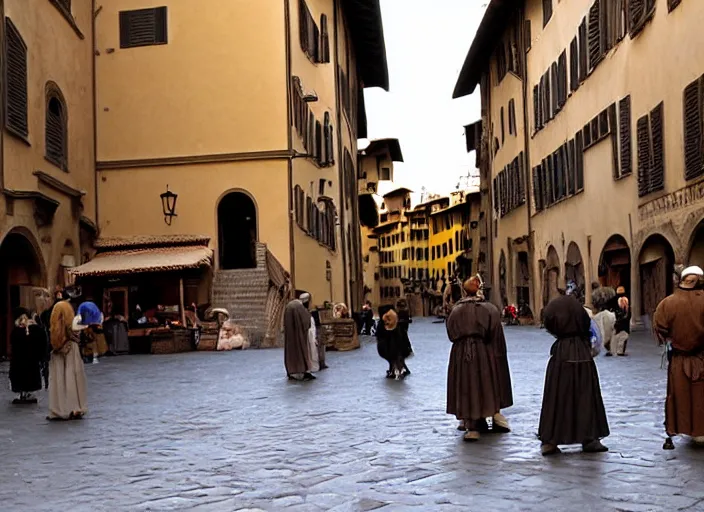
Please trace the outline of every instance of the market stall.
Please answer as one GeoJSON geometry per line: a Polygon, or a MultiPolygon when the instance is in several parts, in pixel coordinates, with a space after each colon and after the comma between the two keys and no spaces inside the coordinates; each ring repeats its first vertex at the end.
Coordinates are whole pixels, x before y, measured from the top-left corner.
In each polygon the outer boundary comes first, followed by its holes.
{"type": "Polygon", "coordinates": [[[208,301],[213,252],[208,247],[209,238],[194,236],[142,236],[138,237],[99,239],[95,244],[98,252],[92,260],[70,270],[82,286],[86,297],[90,297],[101,307],[106,319],[118,319],[126,323],[130,353],[152,353],[157,354],[181,352],[195,349],[200,330],[186,309],[208,301]]]}

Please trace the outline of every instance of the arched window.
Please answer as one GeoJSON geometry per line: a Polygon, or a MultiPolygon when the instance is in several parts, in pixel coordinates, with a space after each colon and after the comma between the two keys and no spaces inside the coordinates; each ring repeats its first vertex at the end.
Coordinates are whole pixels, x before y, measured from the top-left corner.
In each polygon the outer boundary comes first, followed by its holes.
{"type": "Polygon", "coordinates": [[[67,118],[66,103],[60,90],[56,84],[49,82],[46,88],[45,148],[45,153],[46,159],[63,170],[68,171],[67,146],[68,139],[67,126],[67,118]]]}

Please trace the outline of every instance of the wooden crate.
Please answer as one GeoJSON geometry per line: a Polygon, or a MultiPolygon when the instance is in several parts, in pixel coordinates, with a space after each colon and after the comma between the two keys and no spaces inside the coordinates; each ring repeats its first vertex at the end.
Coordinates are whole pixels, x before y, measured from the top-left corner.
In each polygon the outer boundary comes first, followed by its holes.
{"type": "Polygon", "coordinates": [[[193,332],[189,329],[176,329],[168,331],[151,332],[151,354],[170,354],[193,351],[193,332]]]}
{"type": "Polygon", "coordinates": [[[326,347],[331,350],[342,351],[354,350],[360,348],[360,345],[355,320],[348,318],[342,319],[331,319],[321,323],[321,340],[326,347]]]}

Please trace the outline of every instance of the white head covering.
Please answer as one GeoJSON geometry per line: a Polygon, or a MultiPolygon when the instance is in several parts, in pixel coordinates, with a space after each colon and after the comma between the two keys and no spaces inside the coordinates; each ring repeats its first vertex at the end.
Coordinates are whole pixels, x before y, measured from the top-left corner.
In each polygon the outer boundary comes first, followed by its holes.
{"type": "Polygon", "coordinates": [[[304,303],[309,302],[311,297],[309,293],[304,293],[300,296],[299,300],[304,303]]]}
{"type": "Polygon", "coordinates": [[[681,276],[682,279],[690,275],[695,275],[700,277],[704,276],[704,270],[698,266],[691,266],[686,268],[682,271],[681,276]]]}

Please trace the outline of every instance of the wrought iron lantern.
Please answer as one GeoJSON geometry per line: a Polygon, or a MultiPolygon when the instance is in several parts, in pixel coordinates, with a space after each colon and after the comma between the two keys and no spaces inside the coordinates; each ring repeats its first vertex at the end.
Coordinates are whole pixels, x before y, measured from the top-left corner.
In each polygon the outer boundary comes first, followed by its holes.
{"type": "Polygon", "coordinates": [[[170,226],[172,223],[172,218],[178,215],[175,213],[176,203],[178,195],[170,191],[167,184],[167,188],[166,192],[161,194],[160,196],[162,203],[164,218],[165,223],[170,226]]]}

